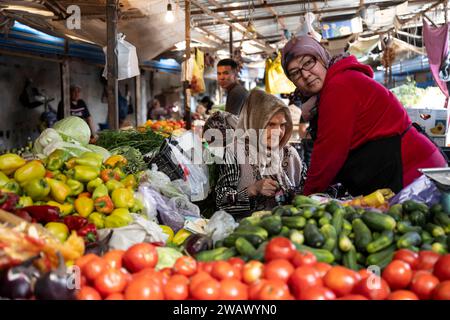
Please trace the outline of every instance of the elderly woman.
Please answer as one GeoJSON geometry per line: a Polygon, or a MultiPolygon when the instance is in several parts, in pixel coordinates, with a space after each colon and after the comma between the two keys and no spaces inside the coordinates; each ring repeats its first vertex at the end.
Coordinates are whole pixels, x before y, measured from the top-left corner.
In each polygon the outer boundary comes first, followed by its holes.
{"type": "Polygon", "coordinates": [[[277,203],[276,197],[301,188],[306,169],[301,160],[296,150],[288,144],[293,127],[289,109],[281,100],[258,89],[254,89],[250,93],[244,105],[237,125],[233,143],[228,145],[225,154],[225,163],[219,166],[219,176],[216,187],[216,202],[218,207],[234,215],[239,219],[251,214],[252,211],[273,208],[277,203]]]}
{"type": "Polygon", "coordinates": [[[396,193],[421,175],[418,168],[446,167],[446,161],[438,147],[412,124],[403,106],[391,92],[373,79],[373,70],[368,66],[360,64],[354,56],[344,55],[331,58],[328,52],[315,40],[307,36],[303,36],[290,40],[282,50],[282,66],[287,76],[296,86],[305,104],[310,120],[314,145],[311,161],[304,189],[304,194],[323,192],[333,183],[341,182],[352,195],[367,194],[379,188],[390,188],[396,193]]]}

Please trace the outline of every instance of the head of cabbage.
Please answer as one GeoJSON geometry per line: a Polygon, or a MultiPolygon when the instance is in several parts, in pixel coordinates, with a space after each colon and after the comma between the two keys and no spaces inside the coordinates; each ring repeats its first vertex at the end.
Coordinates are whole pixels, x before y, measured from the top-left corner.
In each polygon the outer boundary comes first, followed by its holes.
{"type": "Polygon", "coordinates": [[[55,123],[53,127],[61,136],[66,142],[77,142],[82,145],[87,145],[89,142],[91,136],[91,132],[89,127],[85,120],[79,117],[74,116],[70,116],[55,123]]]}

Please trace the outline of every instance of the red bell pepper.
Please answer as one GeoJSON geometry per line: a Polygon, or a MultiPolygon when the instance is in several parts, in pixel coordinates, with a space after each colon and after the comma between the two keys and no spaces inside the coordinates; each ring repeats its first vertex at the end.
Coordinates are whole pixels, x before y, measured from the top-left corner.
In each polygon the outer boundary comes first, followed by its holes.
{"type": "Polygon", "coordinates": [[[19,197],[17,194],[8,192],[0,192],[0,209],[2,209],[9,212],[13,212],[16,208],[17,205],[19,201],[19,197]]]}
{"type": "Polygon", "coordinates": [[[21,209],[27,212],[28,212],[31,217],[38,222],[43,223],[51,222],[55,222],[60,220],[60,212],[58,207],[45,205],[39,206],[41,205],[38,205],[34,206],[28,206],[21,209]]]}
{"type": "Polygon", "coordinates": [[[73,230],[77,231],[84,227],[84,226],[88,224],[88,220],[86,218],[79,216],[66,216],[63,221],[67,226],[70,231],[74,231],[73,230]]]}
{"type": "Polygon", "coordinates": [[[84,226],[81,229],[77,230],[77,234],[81,237],[83,237],[84,241],[87,243],[94,242],[98,241],[98,238],[97,229],[95,225],[91,223],[89,223],[84,226]]]}

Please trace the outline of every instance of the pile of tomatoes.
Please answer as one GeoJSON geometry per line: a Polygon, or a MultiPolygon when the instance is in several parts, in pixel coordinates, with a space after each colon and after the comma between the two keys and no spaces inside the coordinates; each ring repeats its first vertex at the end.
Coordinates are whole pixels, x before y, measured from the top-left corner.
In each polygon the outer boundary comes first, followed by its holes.
{"type": "Polygon", "coordinates": [[[334,299],[343,300],[402,300],[431,299],[450,300],[450,254],[442,256],[430,251],[423,251],[418,254],[408,250],[401,250],[396,253],[393,261],[385,268],[380,277],[366,270],[354,271],[341,266],[334,266],[317,261],[315,256],[309,252],[299,252],[287,238],[274,238],[268,243],[265,254],[265,263],[254,260],[246,262],[236,257],[227,261],[199,262],[188,256],[183,256],[178,259],[172,268],[166,268],[158,271],[154,270],[158,259],[155,247],[147,242],[132,246],[127,251],[113,250],[101,257],[89,254],[76,261],[82,272],[81,288],[78,292],[78,299],[151,300],[183,300],[187,299],[202,300],[330,300],[334,299]]]}

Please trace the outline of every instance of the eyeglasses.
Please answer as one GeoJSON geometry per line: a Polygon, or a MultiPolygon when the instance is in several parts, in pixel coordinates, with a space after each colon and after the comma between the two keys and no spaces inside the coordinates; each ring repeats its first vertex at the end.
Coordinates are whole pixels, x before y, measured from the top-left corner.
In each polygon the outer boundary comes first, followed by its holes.
{"type": "Polygon", "coordinates": [[[318,60],[314,57],[312,57],[304,63],[302,67],[298,69],[294,69],[294,70],[289,72],[289,77],[290,79],[295,81],[299,79],[299,78],[302,74],[302,70],[309,71],[314,67],[317,61],[318,60]]]}

